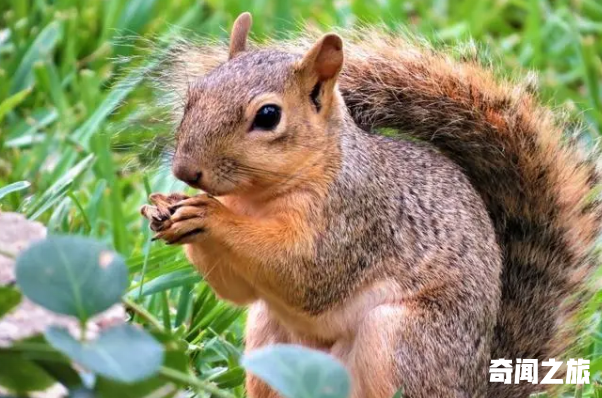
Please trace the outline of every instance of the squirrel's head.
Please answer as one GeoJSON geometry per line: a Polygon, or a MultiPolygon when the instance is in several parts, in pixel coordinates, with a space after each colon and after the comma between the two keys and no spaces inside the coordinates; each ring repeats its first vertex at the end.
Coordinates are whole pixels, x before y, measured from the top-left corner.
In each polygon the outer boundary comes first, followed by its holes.
{"type": "Polygon", "coordinates": [[[324,35],[304,56],[276,50],[247,51],[247,37],[251,24],[250,14],[246,13],[238,17],[231,33],[229,60],[190,84],[187,95],[185,110],[176,134],[177,140],[173,163],[173,171],[176,177],[192,186],[216,195],[250,192],[288,184],[294,181],[309,181],[323,173],[324,162],[338,142],[336,133],[341,117],[342,101],[336,91],[336,80],[343,64],[342,39],[334,34],[324,35]]]}

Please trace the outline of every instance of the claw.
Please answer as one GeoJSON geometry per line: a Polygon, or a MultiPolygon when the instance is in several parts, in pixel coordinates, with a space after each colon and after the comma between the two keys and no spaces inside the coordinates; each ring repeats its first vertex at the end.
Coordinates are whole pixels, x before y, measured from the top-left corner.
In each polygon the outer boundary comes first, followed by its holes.
{"type": "Polygon", "coordinates": [[[152,242],[159,240],[163,239],[162,238],[162,237],[161,233],[158,233],[154,235],[151,239],[152,242]]]}
{"type": "Polygon", "coordinates": [[[180,202],[177,203],[172,205],[171,204],[168,208],[168,212],[169,211],[172,216],[175,212],[176,211],[184,205],[180,202]]]}
{"type": "Polygon", "coordinates": [[[164,231],[167,227],[165,222],[152,222],[150,225],[151,230],[155,232],[160,232],[164,231]]]}
{"type": "Polygon", "coordinates": [[[163,222],[167,221],[173,213],[168,214],[166,213],[159,212],[158,217],[155,218],[156,221],[163,222]]]}

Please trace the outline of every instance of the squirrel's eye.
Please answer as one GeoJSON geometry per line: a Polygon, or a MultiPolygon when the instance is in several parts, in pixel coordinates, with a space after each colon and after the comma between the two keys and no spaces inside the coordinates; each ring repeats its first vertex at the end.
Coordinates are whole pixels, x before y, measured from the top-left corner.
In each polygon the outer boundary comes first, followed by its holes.
{"type": "Polygon", "coordinates": [[[253,122],[252,129],[267,130],[272,130],[277,126],[280,121],[281,117],[281,110],[279,106],[273,104],[269,104],[261,107],[256,114],[255,118],[253,122]]]}

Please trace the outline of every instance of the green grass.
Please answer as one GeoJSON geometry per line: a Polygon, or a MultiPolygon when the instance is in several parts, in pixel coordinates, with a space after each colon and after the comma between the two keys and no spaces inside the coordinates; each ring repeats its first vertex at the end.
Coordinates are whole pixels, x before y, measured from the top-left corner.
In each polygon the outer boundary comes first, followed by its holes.
{"type": "MultiPolygon", "coordinates": [[[[252,11],[256,38],[281,37],[305,22],[322,26],[352,26],[359,23],[382,23],[390,27],[407,26],[410,30],[451,45],[472,38],[495,54],[495,67],[514,75],[533,69],[539,72],[542,97],[582,121],[593,142],[602,132],[602,3],[597,0],[424,0],[338,1],[299,1],[292,5],[285,1],[263,0],[254,1],[132,0],[5,0],[0,3],[0,195],[3,210],[16,210],[48,225],[49,231],[93,236],[109,244],[127,258],[133,282],[129,298],[140,302],[172,333],[185,337],[190,344],[189,356],[200,376],[242,395],[242,370],[236,366],[242,347],[243,312],[219,301],[186,263],[179,249],[149,242],[149,230],[137,211],[150,191],[172,191],[183,188],[169,176],[168,170],[148,166],[157,154],[141,151],[141,142],[152,140],[154,129],[134,121],[146,118],[144,105],[153,101],[151,92],[141,85],[143,76],[136,67],[152,68],[152,60],[140,49],[144,38],[169,38],[177,27],[199,34],[224,37],[226,28],[241,11],[252,11]],[[134,60],[127,65],[116,61],[125,57],[134,60]]],[[[601,294],[590,304],[593,329],[584,346],[584,354],[594,360],[592,370],[602,370],[602,322],[598,322],[601,294]]],[[[584,388],[583,397],[602,396],[590,387],[584,388]]]]}

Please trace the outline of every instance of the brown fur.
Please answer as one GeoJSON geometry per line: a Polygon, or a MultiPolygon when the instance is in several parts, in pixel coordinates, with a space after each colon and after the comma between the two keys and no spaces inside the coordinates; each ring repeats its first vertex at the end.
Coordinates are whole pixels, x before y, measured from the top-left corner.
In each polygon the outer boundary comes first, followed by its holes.
{"type": "MultiPolygon", "coordinates": [[[[220,197],[201,195],[190,198],[154,196],[143,211],[161,240],[186,245],[187,255],[220,296],[239,304],[252,304],[247,327],[247,350],[277,342],[297,343],[332,353],[348,367],[353,377],[353,397],[388,398],[403,385],[406,397],[523,397],[545,386],[524,383],[517,385],[489,385],[487,373],[490,357],[561,359],[576,335],[570,332],[578,297],[586,292],[583,282],[594,265],[590,250],[599,231],[599,206],[584,200],[598,178],[595,169],[577,149],[562,139],[562,129],[525,89],[498,82],[489,71],[471,61],[458,61],[407,40],[370,32],[354,34],[345,45],[345,64],[337,80],[343,56],[339,37],[327,35],[310,48],[305,41],[246,51],[246,40],[235,30],[235,47],[190,47],[174,53],[171,86],[187,99],[179,114],[174,173],[181,178],[203,175],[194,185],[220,197]],[[282,122],[272,131],[254,131],[251,121],[259,108],[268,103],[282,107],[282,122]],[[430,144],[387,139],[370,133],[377,127],[395,128],[430,144]]],[[[250,398],[270,398],[276,395],[250,375],[246,384],[250,398]]]]}

